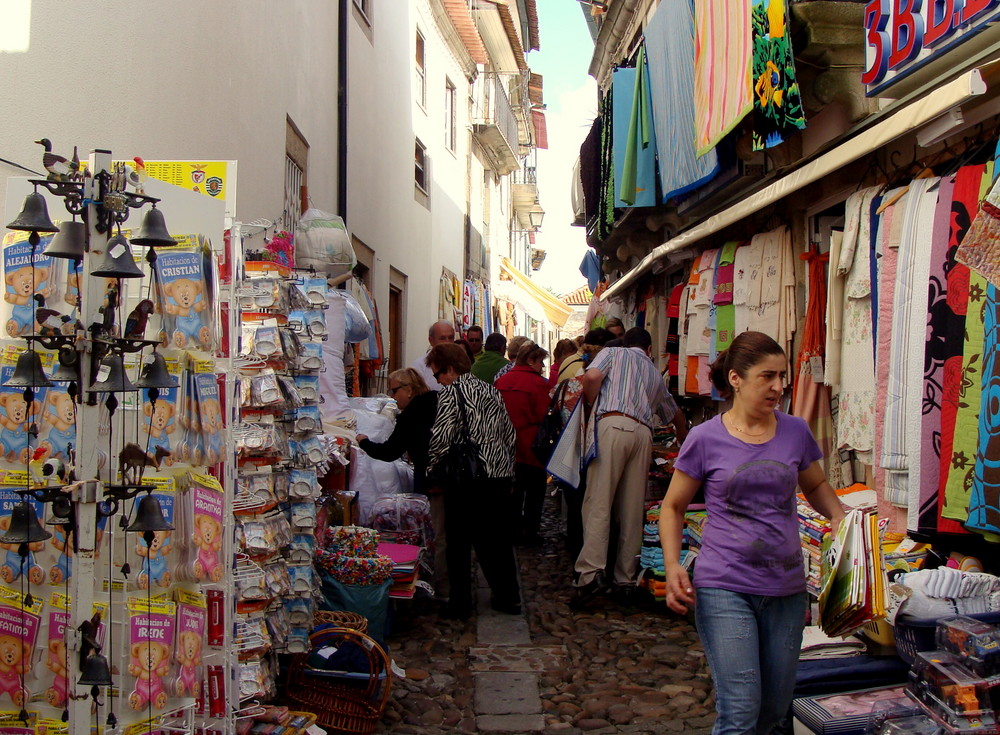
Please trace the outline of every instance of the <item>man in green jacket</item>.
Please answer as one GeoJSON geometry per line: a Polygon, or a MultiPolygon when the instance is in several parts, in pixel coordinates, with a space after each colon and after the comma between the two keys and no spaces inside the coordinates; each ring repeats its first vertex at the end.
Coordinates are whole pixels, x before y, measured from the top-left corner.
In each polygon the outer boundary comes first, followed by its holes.
{"type": "Polygon", "coordinates": [[[506,338],[501,333],[492,333],[485,340],[484,348],[476,356],[471,371],[474,376],[492,385],[496,373],[509,362],[504,357],[504,352],[506,348],[506,338]]]}

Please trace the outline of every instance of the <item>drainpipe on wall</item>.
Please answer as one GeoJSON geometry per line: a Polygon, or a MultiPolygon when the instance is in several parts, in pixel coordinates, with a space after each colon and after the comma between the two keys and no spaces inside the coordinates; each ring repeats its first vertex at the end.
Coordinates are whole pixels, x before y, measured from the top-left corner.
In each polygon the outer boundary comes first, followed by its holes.
{"type": "Polygon", "coordinates": [[[339,0],[338,21],[338,116],[337,129],[338,133],[337,150],[337,213],[347,225],[348,151],[348,21],[350,0],[339,0]]]}

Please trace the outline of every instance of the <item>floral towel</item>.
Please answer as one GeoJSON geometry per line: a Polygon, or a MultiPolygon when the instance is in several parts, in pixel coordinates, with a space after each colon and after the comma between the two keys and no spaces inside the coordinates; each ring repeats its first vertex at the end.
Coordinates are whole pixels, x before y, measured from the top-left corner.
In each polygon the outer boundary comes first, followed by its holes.
{"type": "Polygon", "coordinates": [[[698,156],[707,153],[753,109],[753,93],[751,81],[751,0],[695,0],[695,139],[698,156]]]}
{"type": "Polygon", "coordinates": [[[981,401],[978,432],[978,450],[975,457],[972,488],[969,500],[969,514],[966,526],[979,532],[1000,533],[1000,405],[1000,321],[1000,304],[996,287],[990,284],[987,289],[984,313],[984,354],[981,401]]]}
{"type": "Polygon", "coordinates": [[[800,92],[796,79],[792,45],[787,24],[785,0],[753,0],[752,21],[753,53],[752,57],[753,105],[753,150],[760,150],[780,145],[788,135],[804,128],[805,121],[800,92]]]}

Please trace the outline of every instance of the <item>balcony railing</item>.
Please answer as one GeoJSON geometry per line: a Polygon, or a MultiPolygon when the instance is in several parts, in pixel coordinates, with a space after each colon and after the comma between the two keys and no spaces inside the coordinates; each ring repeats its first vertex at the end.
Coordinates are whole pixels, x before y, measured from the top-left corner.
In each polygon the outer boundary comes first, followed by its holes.
{"type": "Polygon", "coordinates": [[[492,133],[498,133],[506,150],[494,150],[499,159],[505,174],[519,168],[518,122],[507,92],[506,82],[509,77],[519,84],[521,76],[502,75],[495,73],[483,74],[475,87],[474,100],[474,122],[476,131],[483,135],[489,145],[492,141],[492,133]]]}
{"type": "Polygon", "coordinates": [[[518,184],[537,184],[537,170],[535,166],[522,166],[519,170],[514,173],[513,179],[513,183],[518,184]]]}

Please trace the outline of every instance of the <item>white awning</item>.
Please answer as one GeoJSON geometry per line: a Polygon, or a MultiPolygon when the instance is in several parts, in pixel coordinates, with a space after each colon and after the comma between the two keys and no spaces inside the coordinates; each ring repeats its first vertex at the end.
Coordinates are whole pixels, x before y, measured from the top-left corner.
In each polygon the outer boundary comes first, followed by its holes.
{"type": "Polygon", "coordinates": [[[641,276],[652,269],[654,264],[669,254],[703,239],[774,203],[930,121],[971,98],[986,93],[987,87],[978,68],[973,70],[908,105],[838,146],[731,207],[718,213],[662,244],[646,255],[640,263],[608,288],[602,295],[603,300],[619,297],[641,276]]]}
{"type": "Polygon", "coordinates": [[[563,327],[572,313],[572,308],[533,282],[531,278],[514,267],[508,258],[500,257],[500,263],[501,271],[510,277],[512,281],[506,282],[501,279],[497,285],[498,293],[508,293],[515,297],[511,300],[519,301],[528,313],[540,321],[547,320],[557,327],[563,327]],[[507,287],[508,282],[514,289],[507,287]]]}

